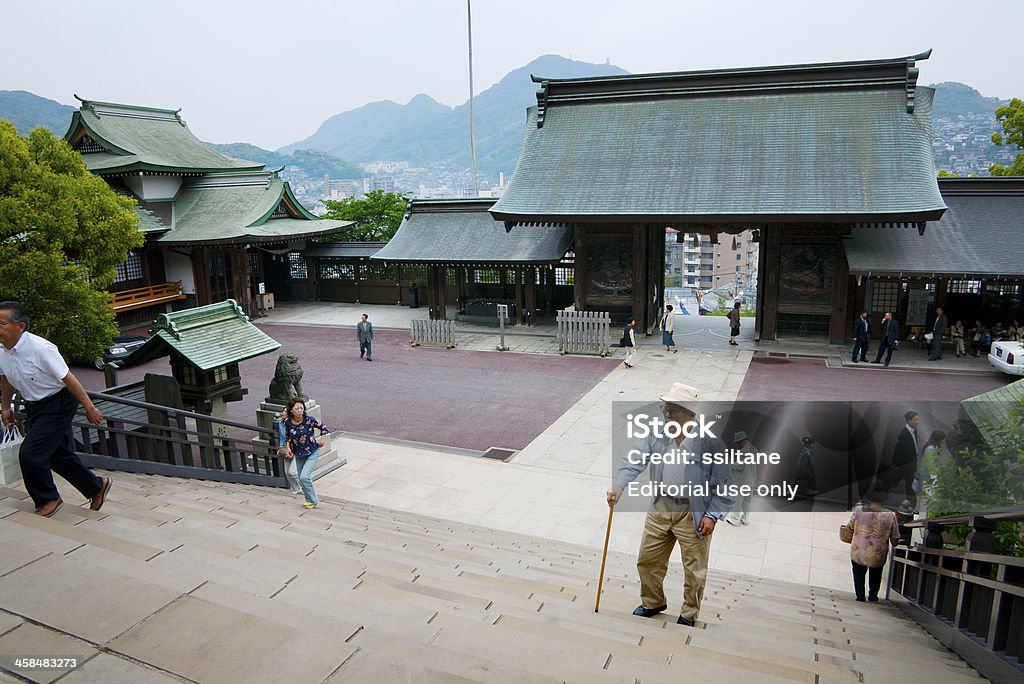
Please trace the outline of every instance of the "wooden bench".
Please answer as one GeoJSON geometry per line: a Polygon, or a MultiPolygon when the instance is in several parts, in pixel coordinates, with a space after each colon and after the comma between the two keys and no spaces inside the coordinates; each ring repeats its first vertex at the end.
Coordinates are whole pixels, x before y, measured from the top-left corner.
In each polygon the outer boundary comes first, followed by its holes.
{"type": "Polygon", "coordinates": [[[181,281],[176,281],[115,292],[110,294],[110,305],[114,312],[118,313],[179,300],[187,298],[181,288],[181,281]]]}

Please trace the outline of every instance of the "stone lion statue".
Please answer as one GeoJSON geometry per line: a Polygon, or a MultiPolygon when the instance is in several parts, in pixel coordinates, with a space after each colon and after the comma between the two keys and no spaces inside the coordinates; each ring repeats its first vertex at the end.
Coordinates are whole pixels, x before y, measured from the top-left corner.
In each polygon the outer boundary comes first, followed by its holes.
{"type": "Polygon", "coordinates": [[[303,368],[299,365],[297,356],[290,354],[283,354],[278,357],[274,376],[270,383],[269,390],[269,399],[284,404],[293,396],[298,396],[304,399],[309,398],[303,391],[301,383],[303,375],[303,368]]]}

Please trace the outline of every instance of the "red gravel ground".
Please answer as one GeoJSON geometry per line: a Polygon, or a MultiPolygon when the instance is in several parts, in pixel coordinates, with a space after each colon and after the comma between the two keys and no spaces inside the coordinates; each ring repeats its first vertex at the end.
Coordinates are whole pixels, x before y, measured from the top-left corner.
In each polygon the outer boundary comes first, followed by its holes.
{"type": "Polygon", "coordinates": [[[777,400],[781,398],[796,400],[920,400],[957,401],[1003,386],[1018,379],[1010,376],[951,374],[874,369],[828,368],[823,361],[802,359],[766,358],[754,358],[739,392],[740,400],[777,400]]]}
{"type": "MultiPolygon", "coordinates": [[[[296,353],[304,370],[304,390],[323,407],[323,421],[332,429],[477,450],[495,447],[523,448],[619,364],[617,360],[575,356],[554,356],[409,347],[407,331],[376,330],[372,362],[361,361],[354,328],[269,325],[260,327],[283,346],[277,351],[241,363],[242,385],[250,390],[244,401],[228,404],[230,419],[254,424],[256,408],[266,395],[279,353],[296,353]]],[[[119,383],[141,380],[146,372],[170,375],[167,359],[159,359],[142,366],[120,370],[119,383]]],[[[85,367],[73,370],[88,390],[103,390],[103,373],[85,367]]]]}

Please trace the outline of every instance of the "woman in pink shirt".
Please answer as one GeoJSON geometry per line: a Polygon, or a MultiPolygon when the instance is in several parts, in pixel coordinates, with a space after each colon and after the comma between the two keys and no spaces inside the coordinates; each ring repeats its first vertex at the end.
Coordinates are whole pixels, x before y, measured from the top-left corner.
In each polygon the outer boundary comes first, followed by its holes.
{"type": "Polygon", "coordinates": [[[865,602],[865,576],[868,575],[868,601],[877,602],[881,582],[882,570],[887,558],[890,543],[894,545],[899,541],[900,537],[895,513],[886,509],[882,506],[887,497],[887,492],[873,489],[867,496],[869,506],[853,512],[848,525],[853,531],[853,538],[851,544],[851,558],[856,601],[865,602]]]}

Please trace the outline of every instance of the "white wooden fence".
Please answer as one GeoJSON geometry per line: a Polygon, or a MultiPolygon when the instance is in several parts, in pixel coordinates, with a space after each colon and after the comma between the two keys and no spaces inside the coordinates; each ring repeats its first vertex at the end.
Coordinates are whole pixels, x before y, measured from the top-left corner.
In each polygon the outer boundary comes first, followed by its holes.
{"type": "Polygon", "coordinates": [[[455,335],[455,320],[447,320],[415,319],[410,321],[410,332],[411,338],[410,342],[412,346],[428,345],[452,348],[456,346],[455,335]]]}
{"type": "Polygon", "coordinates": [[[609,312],[602,312],[558,311],[556,319],[557,325],[557,339],[560,353],[592,354],[606,357],[610,351],[610,332],[611,320],[609,312]]]}

